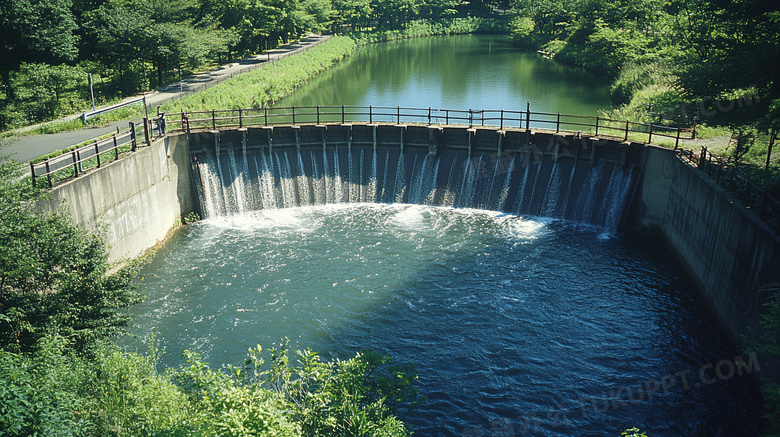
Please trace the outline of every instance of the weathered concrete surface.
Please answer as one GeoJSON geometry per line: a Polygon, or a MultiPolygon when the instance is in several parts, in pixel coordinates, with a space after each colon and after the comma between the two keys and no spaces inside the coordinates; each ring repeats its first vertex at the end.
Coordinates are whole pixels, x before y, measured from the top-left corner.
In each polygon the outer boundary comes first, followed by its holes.
{"type": "Polygon", "coordinates": [[[761,220],[702,172],[680,160],[672,150],[649,146],[645,151],[643,172],[632,218],[633,224],[661,231],[715,311],[720,320],[734,340],[742,344],[757,337],[759,315],[766,298],[760,291],[762,286],[780,281],[780,238],[761,220]]]}
{"type": "Polygon", "coordinates": [[[177,221],[197,207],[192,191],[188,144],[185,136],[170,136],[155,142],[149,147],[141,148],[135,153],[55,188],[52,192],[52,199],[42,207],[53,208],[63,204],[69,211],[76,225],[89,229],[96,229],[101,226],[105,227],[107,244],[110,248],[110,261],[135,257],[162,241],[177,221]]]}

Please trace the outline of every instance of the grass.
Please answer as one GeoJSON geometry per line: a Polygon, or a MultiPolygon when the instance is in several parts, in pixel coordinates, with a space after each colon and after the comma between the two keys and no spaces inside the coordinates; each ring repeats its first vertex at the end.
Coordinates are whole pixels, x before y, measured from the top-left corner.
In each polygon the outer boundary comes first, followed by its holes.
{"type": "Polygon", "coordinates": [[[164,105],[161,110],[168,113],[220,110],[260,108],[269,106],[291,92],[303,83],[353,52],[357,45],[353,39],[343,36],[335,36],[329,40],[299,54],[279,60],[265,67],[235,77],[220,84],[191,96],[164,105]]]}

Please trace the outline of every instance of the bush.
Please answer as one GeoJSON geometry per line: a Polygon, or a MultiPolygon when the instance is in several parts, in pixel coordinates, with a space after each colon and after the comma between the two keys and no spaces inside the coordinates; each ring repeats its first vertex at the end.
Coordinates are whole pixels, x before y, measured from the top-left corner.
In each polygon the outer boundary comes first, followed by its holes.
{"type": "Polygon", "coordinates": [[[538,35],[534,33],[534,21],[528,17],[516,17],[509,23],[508,27],[509,29],[508,36],[512,43],[520,47],[531,49],[537,49],[539,46],[538,35]]]}

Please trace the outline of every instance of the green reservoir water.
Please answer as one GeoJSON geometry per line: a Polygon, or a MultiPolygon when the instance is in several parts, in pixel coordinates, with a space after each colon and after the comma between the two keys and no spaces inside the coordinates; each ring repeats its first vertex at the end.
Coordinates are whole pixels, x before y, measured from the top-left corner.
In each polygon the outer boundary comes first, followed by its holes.
{"type": "Polygon", "coordinates": [[[362,47],[354,54],[298,89],[291,95],[277,102],[276,106],[312,106],[319,105],[394,106],[421,108],[458,109],[492,109],[525,110],[527,101],[531,102],[531,111],[596,116],[599,110],[610,107],[608,82],[604,79],[558,64],[535,53],[525,52],[514,47],[501,35],[461,35],[457,36],[419,38],[362,47]]]}

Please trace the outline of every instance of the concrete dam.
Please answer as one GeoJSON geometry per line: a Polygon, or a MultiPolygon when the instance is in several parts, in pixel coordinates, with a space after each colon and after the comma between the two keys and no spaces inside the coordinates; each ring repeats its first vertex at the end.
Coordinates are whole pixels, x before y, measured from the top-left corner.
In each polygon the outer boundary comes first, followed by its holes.
{"type": "Polygon", "coordinates": [[[700,290],[735,343],[741,344],[757,335],[759,314],[766,297],[763,286],[780,281],[780,238],[756,214],[747,209],[702,172],[680,159],[676,151],[643,143],[540,130],[382,123],[313,124],[202,130],[167,135],[132,154],[54,188],[51,208],[64,200],[76,223],[89,228],[105,224],[112,260],[133,257],[163,241],[177,221],[194,210],[206,218],[260,209],[336,203],[399,202],[494,210],[514,215],[563,219],[600,227],[606,234],[628,229],[645,229],[664,240],[700,290]]]}
{"type": "Polygon", "coordinates": [[[525,132],[408,125],[305,125],[191,133],[190,140],[195,187],[203,216],[209,217],[261,209],[340,203],[404,203],[494,210],[512,214],[564,219],[600,226],[608,232],[616,232],[624,224],[630,195],[636,189],[642,146],[568,136],[535,134],[531,143],[525,132]]]}

